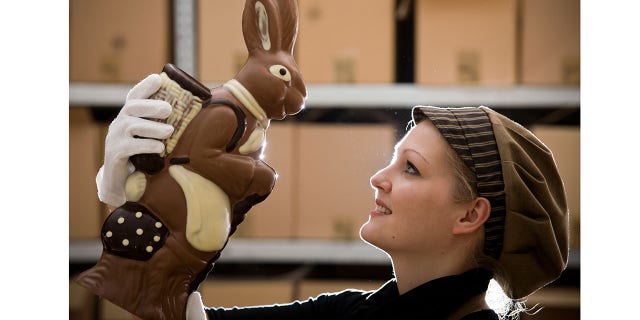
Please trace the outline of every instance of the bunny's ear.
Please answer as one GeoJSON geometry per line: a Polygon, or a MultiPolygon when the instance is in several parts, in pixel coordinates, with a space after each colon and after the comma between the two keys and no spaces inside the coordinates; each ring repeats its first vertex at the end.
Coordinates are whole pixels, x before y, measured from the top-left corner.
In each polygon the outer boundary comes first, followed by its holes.
{"type": "Polygon", "coordinates": [[[283,1],[271,0],[247,0],[244,8],[242,25],[245,42],[250,53],[255,50],[268,51],[285,51],[292,53],[296,39],[298,27],[298,12],[296,0],[287,0],[283,1]]]}

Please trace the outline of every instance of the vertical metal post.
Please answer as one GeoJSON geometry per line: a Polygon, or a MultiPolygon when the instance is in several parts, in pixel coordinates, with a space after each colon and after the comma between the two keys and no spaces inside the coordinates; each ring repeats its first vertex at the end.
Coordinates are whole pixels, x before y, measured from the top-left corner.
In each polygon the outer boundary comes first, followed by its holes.
{"type": "Polygon", "coordinates": [[[195,4],[196,0],[173,0],[173,28],[174,50],[174,64],[186,72],[195,77],[197,76],[196,71],[196,14],[195,4]]]}
{"type": "Polygon", "coordinates": [[[416,32],[415,9],[417,6],[413,0],[395,0],[395,53],[395,83],[415,83],[415,57],[416,55],[415,50],[417,42],[415,38],[416,32]]]}

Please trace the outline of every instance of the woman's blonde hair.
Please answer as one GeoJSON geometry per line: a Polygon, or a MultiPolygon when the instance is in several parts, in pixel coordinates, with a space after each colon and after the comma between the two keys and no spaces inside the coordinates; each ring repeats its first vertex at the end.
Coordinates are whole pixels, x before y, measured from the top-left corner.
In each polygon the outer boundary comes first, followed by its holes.
{"type": "MultiPolygon", "coordinates": [[[[467,202],[472,200],[479,196],[476,186],[476,176],[465,164],[452,147],[447,142],[447,147],[445,152],[445,156],[453,173],[452,196],[454,202],[459,203],[467,202]]],[[[511,299],[504,294],[504,290],[509,290],[509,288],[501,288],[497,281],[492,281],[492,285],[490,289],[487,293],[487,300],[491,300],[491,306],[498,315],[500,319],[518,319],[521,312],[526,310],[523,303],[511,299]]],[[[499,277],[503,277],[504,271],[497,261],[484,253],[484,240],[482,239],[477,245],[474,252],[473,260],[475,265],[491,272],[494,278],[499,277]]],[[[507,283],[503,281],[507,286],[507,283]]]]}
{"type": "Polygon", "coordinates": [[[459,203],[470,201],[478,197],[478,194],[476,186],[476,179],[475,174],[471,171],[448,143],[446,143],[447,146],[445,154],[447,160],[453,172],[454,177],[452,194],[454,202],[459,203]]]}

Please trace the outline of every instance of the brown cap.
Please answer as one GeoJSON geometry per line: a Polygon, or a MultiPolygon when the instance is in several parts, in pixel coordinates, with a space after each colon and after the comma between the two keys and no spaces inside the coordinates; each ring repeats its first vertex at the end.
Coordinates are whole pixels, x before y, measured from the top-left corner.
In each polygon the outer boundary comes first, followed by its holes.
{"type": "Polygon", "coordinates": [[[486,107],[472,108],[443,108],[418,106],[413,109],[413,119],[417,123],[427,118],[438,128],[448,142],[465,163],[476,174],[478,194],[488,199],[492,206],[491,214],[485,225],[485,253],[497,262],[499,270],[493,275],[509,297],[516,299],[523,298],[559,277],[566,266],[568,257],[568,211],[564,187],[551,151],[527,129],[504,116],[486,107]]]}

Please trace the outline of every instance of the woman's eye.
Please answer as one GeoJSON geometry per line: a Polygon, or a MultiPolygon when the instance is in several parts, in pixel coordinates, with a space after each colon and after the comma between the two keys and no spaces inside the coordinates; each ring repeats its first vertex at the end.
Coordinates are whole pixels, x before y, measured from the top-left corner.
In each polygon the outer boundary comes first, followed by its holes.
{"type": "Polygon", "coordinates": [[[287,68],[281,65],[274,65],[269,68],[270,73],[271,73],[275,76],[285,81],[291,81],[291,74],[287,68]]]}
{"type": "Polygon", "coordinates": [[[419,175],[420,173],[414,165],[409,161],[407,161],[406,164],[406,169],[403,171],[411,175],[419,175]]]}

